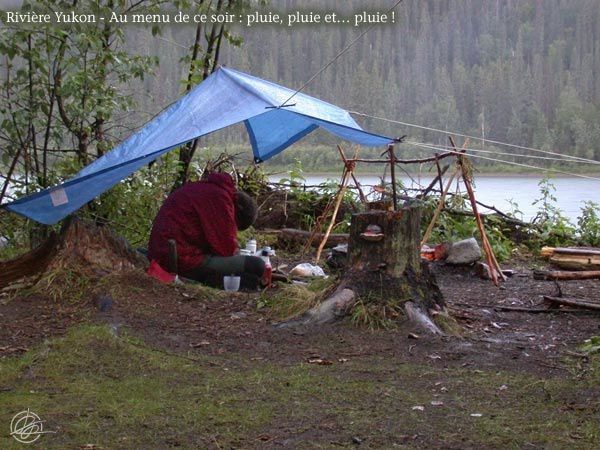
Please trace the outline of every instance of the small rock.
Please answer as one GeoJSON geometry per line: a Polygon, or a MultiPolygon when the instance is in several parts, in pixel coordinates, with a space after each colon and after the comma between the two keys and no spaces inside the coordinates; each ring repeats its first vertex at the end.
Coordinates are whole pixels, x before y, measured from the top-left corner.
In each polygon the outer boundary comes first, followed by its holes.
{"type": "Polygon", "coordinates": [[[476,273],[478,277],[488,280],[492,278],[491,273],[490,267],[485,263],[481,262],[477,262],[475,265],[475,273],[476,273]]]}
{"type": "Polygon", "coordinates": [[[112,306],[113,300],[111,296],[106,294],[107,295],[102,295],[98,296],[96,300],[96,304],[98,308],[101,312],[106,312],[110,310],[112,306]]]}
{"type": "Polygon", "coordinates": [[[241,319],[247,317],[248,314],[247,313],[243,311],[238,311],[240,312],[235,312],[231,314],[230,318],[233,319],[241,319]]]}
{"type": "Polygon", "coordinates": [[[448,252],[448,256],[446,260],[448,264],[458,265],[471,264],[477,261],[481,258],[481,250],[475,238],[471,238],[453,243],[448,252]]]}

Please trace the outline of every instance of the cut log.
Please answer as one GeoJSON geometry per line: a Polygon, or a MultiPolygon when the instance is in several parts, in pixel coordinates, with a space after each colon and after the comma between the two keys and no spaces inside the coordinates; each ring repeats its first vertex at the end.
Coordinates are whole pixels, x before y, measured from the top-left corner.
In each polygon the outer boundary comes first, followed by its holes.
{"type": "Polygon", "coordinates": [[[596,270],[597,271],[534,271],[534,279],[539,280],[577,280],[596,279],[600,279],[600,271],[596,270]]]}
{"type": "Polygon", "coordinates": [[[560,268],[570,270],[600,270],[600,249],[588,247],[562,248],[543,247],[540,252],[540,256],[548,258],[552,264],[560,268]]]}
{"type": "Polygon", "coordinates": [[[587,309],[600,311],[600,303],[594,303],[588,302],[584,300],[572,298],[555,297],[543,296],[544,300],[553,303],[574,307],[587,309]]]}
{"type": "Polygon", "coordinates": [[[563,269],[572,270],[600,270],[600,255],[588,254],[575,254],[557,253],[556,250],[550,260],[551,263],[563,269]]]}
{"type": "Polygon", "coordinates": [[[550,257],[556,254],[579,255],[587,255],[591,256],[593,255],[600,256],[600,249],[596,248],[588,247],[564,248],[543,247],[540,252],[540,256],[545,257],[550,257]]]}
{"type": "MultiPolygon", "coordinates": [[[[283,228],[278,235],[279,247],[287,247],[290,243],[303,245],[308,241],[312,234],[311,232],[302,230],[287,228],[283,228]]],[[[347,243],[349,235],[344,233],[334,234],[330,234],[325,244],[325,247],[334,247],[337,245],[347,243]]],[[[322,233],[316,233],[311,245],[316,248],[318,247],[323,238],[324,234],[322,233]]]]}
{"type": "Polygon", "coordinates": [[[582,247],[577,248],[555,248],[554,251],[555,254],[562,254],[583,255],[593,255],[600,256],[600,249],[594,248],[582,247]]]}

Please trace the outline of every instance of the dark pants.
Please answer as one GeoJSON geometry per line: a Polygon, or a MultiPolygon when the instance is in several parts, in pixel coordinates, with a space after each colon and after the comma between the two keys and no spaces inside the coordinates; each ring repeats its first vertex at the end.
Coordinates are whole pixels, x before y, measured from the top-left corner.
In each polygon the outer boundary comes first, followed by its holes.
{"type": "Polygon", "coordinates": [[[207,256],[201,265],[188,271],[180,274],[184,277],[195,280],[207,285],[218,288],[223,288],[223,277],[230,275],[237,275],[241,277],[240,288],[244,289],[255,290],[260,287],[260,280],[265,270],[265,263],[260,257],[243,255],[236,255],[228,257],[212,256],[207,256]]]}

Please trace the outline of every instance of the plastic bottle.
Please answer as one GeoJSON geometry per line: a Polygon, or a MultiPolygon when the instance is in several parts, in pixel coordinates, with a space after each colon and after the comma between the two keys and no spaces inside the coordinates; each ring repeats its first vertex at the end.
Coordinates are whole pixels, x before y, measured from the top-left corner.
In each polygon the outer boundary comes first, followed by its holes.
{"type": "Polygon", "coordinates": [[[251,239],[247,241],[246,246],[246,250],[249,250],[251,255],[253,255],[256,253],[257,249],[257,243],[255,239],[251,239]]]}
{"type": "Polygon", "coordinates": [[[265,270],[262,277],[261,282],[263,286],[270,287],[272,282],[272,267],[270,261],[270,255],[271,253],[270,248],[266,247],[261,251],[261,258],[265,263],[265,270]]]}

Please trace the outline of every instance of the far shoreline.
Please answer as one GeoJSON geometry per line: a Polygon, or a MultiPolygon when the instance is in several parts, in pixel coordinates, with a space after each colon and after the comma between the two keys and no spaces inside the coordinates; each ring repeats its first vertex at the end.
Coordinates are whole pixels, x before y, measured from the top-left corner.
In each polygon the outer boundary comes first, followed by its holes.
{"type": "MultiPolygon", "coordinates": [[[[482,172],[474,171],[474,178],[480,177],[491,178],[547,178],[551,179],[562,178],[600,177],[600,173],[594,172],[588,172],[568,174],[557,173],[544,171],[536,172],[482,172]]],[[[302,173],[302,177],[341,177],[341,172],[331,171],[313,172],[306,171],[302,173]]],[[[429,172],[403,172],[398,176],[402,178],[410,176],[415,177],[419,176],[426,177],[435,177],[437,173],[429,172]]],[[[278,169],[272,172],[265,168],[268,176],[276,176],[280,175],[283,179],[286,177],[291,169],[278,169]]],[[[361,176],[382,176],[382,172],[365,172],[357,170],[354,175],[361,176]]],[[[389,171],[386,172],[386,178],[389,178],[389,171]]]]}

